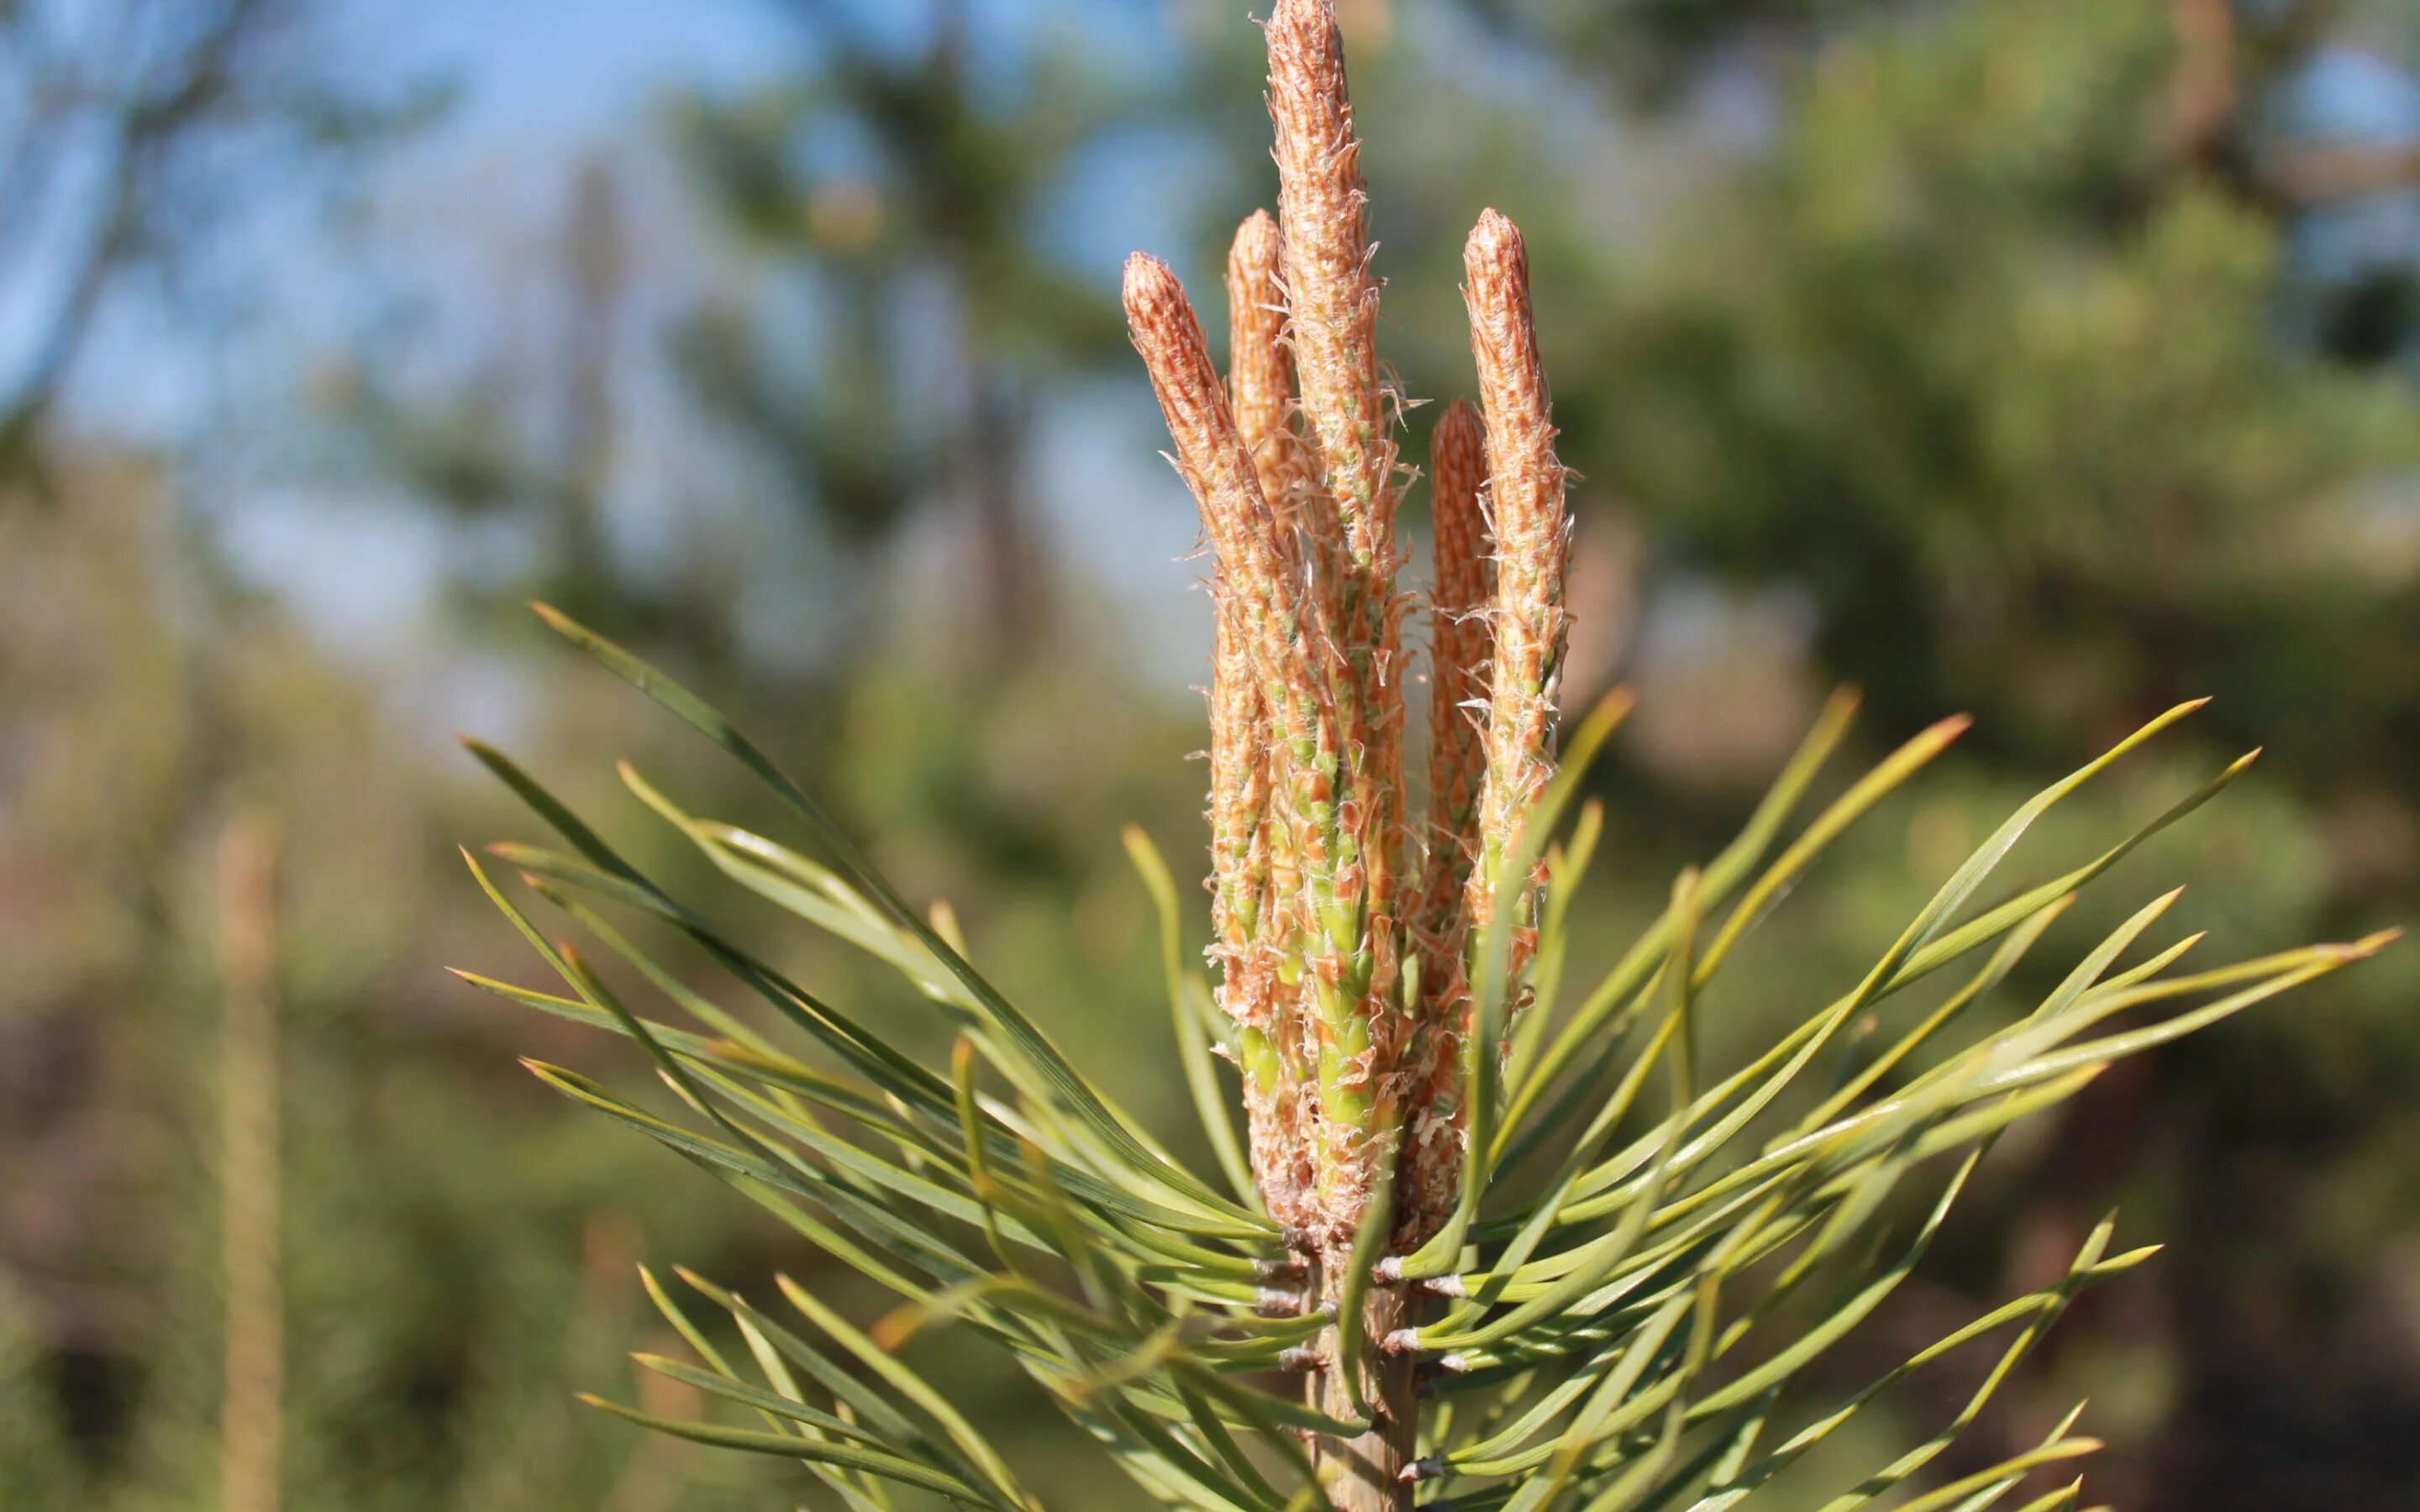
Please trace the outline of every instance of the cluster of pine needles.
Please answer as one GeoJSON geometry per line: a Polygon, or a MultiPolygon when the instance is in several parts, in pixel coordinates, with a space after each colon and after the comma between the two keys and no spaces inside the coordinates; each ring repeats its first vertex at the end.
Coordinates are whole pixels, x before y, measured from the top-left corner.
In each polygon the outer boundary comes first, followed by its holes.
{"type": "MultiPolygon", "coordinates": [[[[1428,794],[1416,821],[1404,768],[1408,659],[1394,516],[1415,479],[1396,455],[1401,410],[1373,349],[1378,297],[1342,50],[1326,0],[1280,0],[1268,24],[1280,211],[1245,222],[1229,260],[1230,355],[1223,378],[1175,276],[1140,255],[1127,266],[1125,305],[1215,557],[1210,972],[1187,963],[1186,915],[1170,868],[1139,830],[1125,841],[1159,917],[1167,1006],[1215,1170],[1189,1169],[978,971],[949,913],[917,911],[747,734],[655,668],[549,609],[548,623],[751,770],[797,819],[802,846],[695,814],[625,764],[627,788],[730,881],[897,971],[957,1034],[944,1068],[785,974],[657,884],[503,753],[472,748],[562,839],[561,848],[499,843],[489,853],[591,944],[559,942],[474,858],[479,883],[561,980],[558,992],[468,978],[514,1001],[634,1040],[676,1102],[661,1110],[557,1066],[530,1063],[549,1086],[682,1154],[898,1303],[868,1327],[786,1278],[773,1305],[681,1272],[693,1302],[644,1282],[693,1357],[639,1362],[729,1409],[697,1422],[597,1405],[684,1438],[799,1462],[839,1506],[887,1509],[901,1488],[1001,1512],[1043,1506],[995,1445],[897,1347],[925,1329],[960,1330],[1013,1362],[1159,1506],[1260,1512],[1306,1507],[1722,1512],[1777,1484],[1823,1511],[1977,1512],[2096,1447],[2070,1412],[2034,1446],[1943,1481],[1938,1462],[2080,1292],[2149,1258],[2095,1226],[2055,1284],[1991,1307],[1845,1396],[1794,1390],[1912,1274],[1998,1134],[2074,1096],[2105,1069],[2364,958],[2388,935],[2187,971],[2195,935],[2128,961],[2177,895],[2146,903],[2023,1012],[1983,1011],[2084,887],[2242,774],[2248,756],[2081,864],[1986,904],[1986,886],[2041,815],[2197,707],[2173,708],[2022,806],[1954,871],[1869,968],[1736,1068],[1700,1063],[1699,1005],[1742,944],[1846,831],[1949,747],[1964,721],[1933,725],[1842,786],[1823,777],[1848,736],[1856,701],[1836,696],[1732,842],[1677,879],[1663,911],[1585,992],[1564,980],[1603,812],[1575,793],[1627,702],[1617,694],[1558,737],[1569,521],[1517,229],[1487,211],[1465,261],[1480,404],[1448,406],[1432,428],[1428,794]],[[1967,1351],[1990,1351],[1978,1383],[1929,1437],[1818,1504],[1784,1474],[1906,1380],[1967,1351]],[[659,964],[624,927],[634,918],[687,940],[761,1009],[741,1015],[659,964]],[[649,995],[636,1005],[607,985],[590,951],[649,995]]],[[[2076,1507],[2075,1481],[2024,1503],[2024,1512],[2076,1507]]]]}

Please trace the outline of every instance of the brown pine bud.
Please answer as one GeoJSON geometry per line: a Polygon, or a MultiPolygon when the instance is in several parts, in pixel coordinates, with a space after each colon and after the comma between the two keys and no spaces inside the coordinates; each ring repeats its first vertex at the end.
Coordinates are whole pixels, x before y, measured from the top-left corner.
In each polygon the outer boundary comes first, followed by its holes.
{"type": "Polygon", "coordinates": [[[1276,520],[1260,489],[1258,476],[1232,414],[1194,310],[1171,269],[1157,259],[1137,252],[1125,264],[1125,304],[1132,340],[1145,363],[1174,443],[1173,460],[1195,498],[1218,564],[1221,600],[1232,596],[1246,627],[1245,643],[1260,677],[1279,684],[1264,689],[1280,708],[1293,703],[1284,687],[1295,632],[1294,593],[1276,520]]]}
{"type": "Polygon", "coordinates": [[[1318,607],[1342,653],[1342,667],[1326,691],[1347,755],[1341,791],[1334,875],[1340,950],[1310,964],[1326,1006],[1319,1013],[1324,1106],[1340,1171],[1334,1216],[1349,1229],[1370,1173],[1393,1147],[1385,1111],[1399,1103],[1398,1064],[1410,1020],[1398,999],[1399,885],[1405,826],[1400,639],[1393,515],[1400,497],[1389,410],[1374,347],[1378,288],[1369,268],[1366,202],[1337,25],[1326,0],[1279,0],[1267,25],[1271,113],[1275,128],[1287,321],[1311,477],[1298,513],[1318,607]]]}
{"type": "MultiPolygon", "coordinates": [[[[1275,129],[1287,316],[1302,410],[1320,486],[1336,511],[1354,582],[1339,585],[1345,596],[1391,585],[1396,460],[1375,348],[1379,289],[1370,267],[1366,193],[1345,79],[1341,37],[1327,0],[1280,0],[1267,24],[1270,109],[1275,129]]],[[[1364,594],[1342,625],[1348,640],[1374,641],[1383,606],[1364,594]]]]}
{"type": "Polygon", "coordinates": [[[1305,1134],[1296,1014],[1280,997],[1279,961],[1259,947],[1305,900],[1279,895],[1269,885],[1272,850],[1280,847],[1306,876],[1305,896],[1332,893],[1338,741],[1320,700],[1319,637],[1305,638],[1287,553],[1210,357],[1198,318],[1174,274],[1159,260],[1137,253],[1125,266],[1125,302],[1133,343],[1143,358],[1175,445],[1173,459],[1195,497],[1215,558],[1219,641],[1212,700],[1213,872],[1224,958],[1219,1005],[1235,1022],[1256,1164],[1272,1213],[1290,1223],[1313,1216],[1301,1169],[1311,1138],[1305,1134]]]}
{"type": "Polygon", "coordinates": [[[1463,887],[1477,851],[1478,805],[1484,778],[1482,710],[1469,706],[1486,690],[1491,640],[1486,616],[1494,594],[1481,498],[1486,469],[1484,433],[1478,412],[1466,401],[1456,400],[1440,417],[1433,433],[1431,461],[1435,581],[1432,597],[1431,824],[1429,865],[1421,896],[1425,925],[1435,932],[1461,911],[1463,887]]]}
{"type": "MultiPolygon", "coordinates": [[[[1558,676],[1568,631],[1562,594],[1568,561],[1569,521],[1565,509],[1566,472],[1556,454],[1549,401],[1534,335],[1526,246],[1512,222],[1491,208],[1483,214],[1466,244],[1466,292],[1484,417],[1489,480],[1485,496],[1497,565],[1485,776],[1481,807],[1481,855],[1471,883],[1469,926],[1475,938],[1492,922],[1497,903],[1493,873],[1529,809],[1553,774],[1558,676]]],[[[1529,919],[1537,878],[1518,885],[1513,964],[1517,973],[1534,944],[1529,919]]]]}
{"type": "Polygon", "coordinates": [[[1294,386],[1291,357],[1285,343],[1285,303],[1280,265],[1281,252],[1278,222],[1265,210],[1257,210],[1239,226],[1229,254],[1226,275],[1230,313],[1229,390],[1237,428],[1253,458],[1264,497],[1282,520],[1293,520],[1303,483],[1301,449],[1293,433],[1294,386]]]}
{"type": "Polygon", "coordinates": [[[1429,833],[1416,929],[1421,982],[1406,1079],[1415,1088],[1405,1162],[1405,1240],[1418,1242],[1453,1207],[1461,1162],[1461,1050],[1468,1007],[1467,923],[1470,880],[1481,849],[1480,805],[1485,776],[1484,720],[1491,637],[1487,620],[1493,591],[1481,495],[1486,473],[1483,427],[1476,409],[1458,399],[1439,417],[1430,443],[1435,565],[1432,603],[1432,684],[1429,833]]]}

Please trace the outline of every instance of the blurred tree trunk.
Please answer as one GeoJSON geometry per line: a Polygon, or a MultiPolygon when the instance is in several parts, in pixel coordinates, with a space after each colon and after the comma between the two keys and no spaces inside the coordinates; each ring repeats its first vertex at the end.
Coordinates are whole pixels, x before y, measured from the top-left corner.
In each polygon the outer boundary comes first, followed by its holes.
{"type": "Polygon", "coordinates": [[[278,842],[266,814],[246,811],[230,822],[220,840],[217,858],[220,958],[224,1002],[221,1030],[222,1229],[225,1308],[224,1386],[221,1409],[221,1506],[224,1512],[277,1512],[280,1503],[283,1430],[284,1335],[281,1272],[281,1078],[277,1012],[272,979],[278,951],[275,887],[278,842]]]}

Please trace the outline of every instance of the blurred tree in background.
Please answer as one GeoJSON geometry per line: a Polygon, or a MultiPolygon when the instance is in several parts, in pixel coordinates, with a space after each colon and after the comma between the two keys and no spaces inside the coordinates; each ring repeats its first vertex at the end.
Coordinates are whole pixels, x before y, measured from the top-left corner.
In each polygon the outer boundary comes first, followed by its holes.
{"type": "MultiPolygon", "coordinates": [[[[0,1504],[213,1505],[222,1441],[217,837],[239,810],[278,814],[287,1499],[295,1506],[707,1508],[783,1495],[583,1417],[565,1397],[643,1338],[627,1262],[663,1250],[737,1281],[790,1260],[781,1242],[639,1142],[600,1139],[508,1064],[535,1031],[420,968],[511,961],[447,847],[500,813],[423,732],[430,704],[519,725],[518,747],[612,745],[706,795],[722,779],[551,661],[539,683],[518,600],[556,597],[771,730],[913,894],[956,904],[981,960],[1138,1107],[1173,1089],[1144,908],[1116,861],[1116,825],[1138,819],[1176,856],[1197,838],[1199,712],[1149,644],[1207,638],[1200,604],[1135,597],[1115,538],[1175,556],[1192,527],[1173,478],[1093,461],[1155,445],[1109,302],[1136,215],[1165,208],[1197,237],[1194,284],[1272,180],[1247,86],[1258,42],[1230,0],[1080,4],[1059,30],[1020,6],[796,0],[744,88],[685,87],[632,138],[566,160],[549,227],[512,275],[427,274],[472,313],[450,323],[402,299],[341,350],[296,356],[268,470],[232,477],[215,444],[140,444],[75,414],[71,361],[147,269],[168,277],[122,301],[177,310],[199,247],[275,269],[276,246],[201,239],[209,206],[302,164],[373,162],[411,115],[383,91],[324,69],[286,7],[197,3],[69,27],[66,6],[0,6],[0,152],[7,493],[0,521],[0,1504]],[[371,491],[438,537],[438,633],[408,649],[411,676],[334,651],[240,559],[249,495],[283,489],[322,507],[371,491]]],[[[2213,692],[2204,739],[2273,750],[2257,782],[2137,864],[2195,886],[2180,910],[2247,949],[2408,918],[2420,896],[2418,586],[2420,129],[2409,6],[2266,0],[1360,0],[1342,6],[1372,137],[1393,354],[1409,394],[1450,397],[1466,366],[1453,289],[1462,229],[1489,202],[1530,229],[1566,456],[1583,472],[1575,680],[1636,680],[1643,709],[1612,785],[1610,850],[1659,877],[1727,831],[1831,679],[1862,684],[1877,744],[1962,707],[1981,720],[1945,790],[1838,857],[1723,1014],[1718,1041],[1749,1043],[1796,983],[1853,969],[1914,883],[2039,778],[2172,698],[2213,692]]],[[[2120,1197],[2176,1242],[2159,1264],[2080,1310],[2041,1400],[2087,1377],[2118,1446],[2095,1494],[2145,1509],[2404,1505],[2420,1485],[2420,1132],[2412,1106],[2420,964],[2391,952],[2356,981],[2100,1087],[2048,1149],[2001,1150],[1997,1220],[1945,1246],[1931,1302],[2005,1288],[2120,1197]],[[2036,1173],[2079,1163],[2109,1180],[2050,1187],[2036,1173]]],[[[756,943],[836,998],[881,1011],[889,986],[775,933],[756,943]]],[[[2101,801],[2138,816],[2175,793],[2180,766],[2152,767],[2101,801]]],[[[695,863],[638,821],[616,840],[673,874],[695,863]]],[[[1652,903],[1607,868],[1590,908],[1624,920],[1652,903]]],[[[2107,808],[2051,827],[2041,846],[2106,828],[2107,808]]]]}
{"type": "Polygon", "coordinates": [[[710,210],[764,273],[748,300],[710,299],[677,337],[685,370],[714,416],[770,462],[787,508],[813,507],[827,547],[844,561],[862,555],[902,529],[912,507],[936,494],[957,498],[972,549],[965,577],[975,612],[958,626],[983,671],[1013,667],[1037,649],[1047,629],[1050,573],[1031,524],[1031,428],[1039,386],[1078,376],[1125,349],[1112,302],[1047,247],[1045,216],[1085,149],[1133,117],[1140,102],[1095,61],[1046,42],[1006,71],[973,55],[966,5],[941,5],[923,33],[903,46],[876,37],[872,21],[840,5],[804,5],[799,18],[825,61],[813,77],[727,104],[694,100],[676,127],[710,210]],[[796,293],[810,304],[800,322],[770,327],[761,319],[766,303],[796,293]],[[799,324],[815,334],[802,352],[792,338],[799,324]]]}

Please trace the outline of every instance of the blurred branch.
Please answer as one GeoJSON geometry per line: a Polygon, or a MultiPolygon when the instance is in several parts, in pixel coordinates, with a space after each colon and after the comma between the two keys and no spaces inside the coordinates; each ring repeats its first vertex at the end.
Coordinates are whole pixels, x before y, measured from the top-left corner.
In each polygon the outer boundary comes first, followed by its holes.
{"type": "Polygon", "coordinates": [[[2273,191],[2288,203],[2301,207],[2406,188],[2420,180],[2420,146],[2395,142],[2375,144],[2335,144],[2296,147],[2281,155],[2267,177],[2273,191]]]}
{"type": "Polygon", "coordinates": [[[208,7],[187,45],[171,49],[157,73],[132,55],[143,46],[132,14],[94,30],[112,39],[101,56],[87,60],[58,52],[37,55],[42,8],[11,6],[0,13],[1,39],[18,66],[11,69],[25,98],[35,102],[9,150],[7,233],[28,224],[27,204],[37,184],[59,170],[59,157],[71,149],[70,117],[82,108],[103,114],[108,170],[84,220],[94,229],[71,258],[64,287],[23,375],[0,409],[0,472],[15,471],[27,456],[32,438],[84,340],[109,279],[138,246],[149,206],[148,181],[172,146],[207,117],[236,100],[238,53],[270,20],[263,0],[230,0],[208,7]]]}
{"type": "Polygon", "coordinates": [[[606,162],[593,158],[582,165],[574,188],[564,253],[574,303],[565,334],[567,380],[565,446],[566,471],[559,492],[564,560],[570,574],[602,578],[605,568],[599,513],[614,451],[613,344],[627,276],[624,225],[615,179],[606,162]]]}
{"type": "Polygon", "coordinates": [[[281,1196],[279,1034],[272,980],[277,953],[275,884],[277,839],[265,814],[245,811],[228,823],[217,855],[221,966],[224,987],[221,1057],[223,1251],[225,1301],[224,1389],[221,1424],[221,1504],[225,1512],[278,1512],[283,1429],[284,1335],[281,1270],[281,1196]]]}
{"type": "Polygon", "coordinates": [[[22,361],[0,391],[0,479],[42,480],[39,445],[53,407],[85,346],[110,288],[145,254],[190,254],[194,195],[221,193],[238,178],[219,147],[241,139],[320,146],[359,140],[425,111],[427,100],[365,100],[314,76],[315,54],[296,40],[296,23],[306,11],[289,0],[116,0],[114,5],[0,4],[0,294],[40,312],[29,322],[22,361]]]}
{"type": "Polygon", "coordinates": [[[2169,130],[2178,154],[2188,161],[2207,161],[2226,143],[2235,123],[2241,99],[2236,78],[2234,18],[2231,0],[2174,0],[2173,12],[2179,54],[2168,99],[2169,130]]]}

